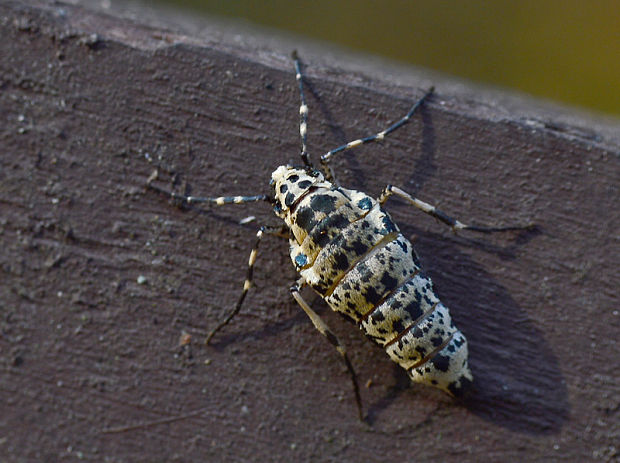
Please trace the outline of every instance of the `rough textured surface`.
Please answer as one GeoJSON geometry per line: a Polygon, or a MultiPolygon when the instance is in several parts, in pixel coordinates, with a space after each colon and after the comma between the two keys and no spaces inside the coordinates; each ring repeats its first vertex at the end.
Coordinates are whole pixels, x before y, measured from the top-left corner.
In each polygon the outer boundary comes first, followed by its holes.
{"type": "MultiPolygon", "coordinates": [[[[362,147],[334,162],[344,185],[377,195],[388,181],[464,220],[500,225],[536,221],[541,231],[529,235],[459,236],[397,200],[387,206],[406,237],[414,238],[421,260],[458,325],[470,341],[470,361],[477,387],[469,401],[458,404],[440,391],[414,385],[384,353],[316,300],[314,305],[346,344],[361,380],[371,425],[358,423],[349,380],[338,357],[291,300],[287,289],[296,276],[283,242],[265,239],[256,266],[256,289],[251,292],[242,315],[206,348],[203,336],[238,299],[257,223],[238,225],[240,219],[255,214],[258,223],[277,223],[266,205],[181,210],[143,187],[152,167],[143,160],[146,151],[180,173],[179,182],[195,193],[220,195],[265,193],[272,169],[298,156],[298,97],[286,43],[269,49],[262,40],[243,36],[232,45],[225,34],[209,36],[210,24],[205,22],[202,35],[145,25],[141,16],[89,10],[67,4],[1,2],[0,7],[0,301],[0,461],[285,461],[408,461],[611,460],[617,459],[620,436],[618,257],[620,150],[618,122],[601,122],[515,98],[434,79],[438,91],[421,116],[379,147],[362,147]]],[[[309,144],[314,156],[346,141],[368,134],[401,116],[431,80],[417,72],[385,74],[378,66],[340,67],[298,46],[309,74],[309,144]]]]}

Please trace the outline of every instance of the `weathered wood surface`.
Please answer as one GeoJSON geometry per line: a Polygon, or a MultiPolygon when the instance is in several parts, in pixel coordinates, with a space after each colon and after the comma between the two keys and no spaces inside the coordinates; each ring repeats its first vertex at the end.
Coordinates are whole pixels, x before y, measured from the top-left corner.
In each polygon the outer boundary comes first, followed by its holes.
{"type": "MultiPolygon", "coordinates": [[[[362,384],[370,425],[358,423],[348,377],[334,351],[317,333],[287,293],[295,275],[284,243],[276,239],[263,242],[256,271],[256,284],[240,316],[207,348],[202,343],[205,334],[237,300],[257,223],[276,223],[266,205],[182,210],[143,187],[152,169],[143,154],[160,155],[194,194],[247,194],[267,192],[269,174],[277,165],[296,159],[298,151],[298,97],[286,43],[272,49],[248,35],[233,43],[224,35],[192,35],[108,11],[104,13],[63,3],[0,3],[0,148],[0,461],[17,461],[307,461],[573,461],[618,459],[620,392],[618,332],[620,127],[486,91],[435,79],[437,94],[413,122],[379,146],[361,148],[334,162],[344,184],[378,194],[389,181],[463,219],[492,224],[538,223],[539,232],[488,236],[454,235],[441,225],[396,200],[388,206],[407,236],[415,237],[423,263],[471,345],[470,360],[478,388],[466,403],[456,403],[440,392],[412,384],[386,355],[314,298],[314,305],[347,345],[362,384]],[[257,222],[238,226],[239,219],[255,214],[257,222]],[[183,332],[193,335],[188,346],[179,345],[183,332]]],[[[395,77],[374,66],[352,70],[297,47],[307,61],[310,106],[309,139],[313,158],[338,144],[379,129],[400,116],[432,81],[413,70],[395,77]]]]}

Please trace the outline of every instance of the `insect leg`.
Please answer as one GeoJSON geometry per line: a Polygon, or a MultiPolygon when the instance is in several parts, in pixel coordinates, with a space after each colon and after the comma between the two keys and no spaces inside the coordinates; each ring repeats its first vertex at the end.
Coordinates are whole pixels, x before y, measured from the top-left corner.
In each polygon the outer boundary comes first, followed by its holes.
{"type": "Polygon", "coordinates": [[[414,206],[444,223],[450,226],[454,232],[461,230],[467,230],[485,233],[516,230],[532,229],[536,225],[530,224],[523,226],[495,227],[490,227],[474,226],[465,224],[456,219],[449,216],[445,213],[432,205],[413,197],[399,188],[388,184],[379,197],[378,201],[382,206],[390,196],[395,195],[401,197],[414,206]]]}
{"type": "Polygon", "coordinates": [[[311,320],[315,327],[337,350],[341,356],[346,366],[351,378],[353,384],[354,392],[360,420],[364,420],[361,398],[356,374],[346,352],[345,347],[316,312],[312,310],[302,297],[299,291],[305,284],[304,280],[300,279],[290,288],[291,294],[311,320]]]}
{"type": "Polygon", "coordinates": [[[407,114],[401,119],[384,130],[373,135],[363,138],[355,140],[334,149],[321,156],[321,164],[326,171],[327,174],[328,164],[334,154],[354,148],[363,144],[379,141],[382,141],[387,135],[406,124],[417,110],[434,91],[434,87],[431,87],[411,108],[407,114]]]}
{"type": "Polygon", "coordinates": [[[158,177],[158,169],[155,169],[147,180],[147,187],[159,193],[186,204],[205,203],[210,203],[219,206],[227,204],[242,204],[252,202],[265,201],[270,202],[273,200],[267,195],[243,196],[231,196],[209,197],[192,196],[180,194],[170,190],[167,190],[153,183],[158,177]]]}
{"type": "Polygon", "coordinates": [[[253,271],[258,252],[258,248],[264,234],[270,234],[278,236],[284,236],[286,227],[270,227],[262,226],[256,234],[257,239],[251,251],[248,263],[247,273],[242,292],[235,306],[225,319],[216,326],[209,334],[206,339],[205,344],[209,344],[214,335],[222,328],[228,324],[239,312],[247,294],[253,283],[253,271]]]}

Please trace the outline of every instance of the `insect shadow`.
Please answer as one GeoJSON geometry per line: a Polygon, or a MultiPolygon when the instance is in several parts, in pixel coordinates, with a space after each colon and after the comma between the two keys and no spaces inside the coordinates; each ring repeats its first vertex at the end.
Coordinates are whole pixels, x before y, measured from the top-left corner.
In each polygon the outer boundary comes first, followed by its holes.
{"type": "MultiPolygon", "coordinates": [[[[494,277],[462,251],[463,238],[414,230],[419,237],[421,258],[434,282],[440,297],[450,309],[455,322],[468,337],[470,348],[470,364],[475,380],[470,394],[459,403],[481,418],[515,431],[533,434],[558,432],[570,411],[565,381],[556,358],[540,331],[509,293],[494,277]]],[[[370,416],[376,415],[401,393],[407,390],[406,377],[398,371],[389,398],[384,398],[370,408],[370,416]]],[[[504,248],[493,247],[489,250],[509,260],[514,257],[514,248],[519,245],[513,243],[504,248]]],[[[478,247],[475,241],[469,244],[478,247]]]]}
{"type": "MultiPolygon", "coordinates": [[[[494,277],[459,249],[468,246],[508,261],[516,259],[518,249],[544,232],[538,227],[507,235],[503,244],[499,245],[483,236],[470,234],[459,236],[420,231],[408,225],[406,220],[396,219],[405,235],[418,235],[420,243],[416,248],[422,257],[423,266],[435,282],[440,297],[452,310],[456,325],[462,328],[470,341],[470,364],[476,379],[473,390],[461,403],[477,416],[509,429],[532,434],[558,432],[569,413],[566,385],[557,360],[540,331],[506,289],[499,284],[494,277]]],[[[421,154],[413,163],[412,173],[406,184],[413,186],[412,194],[435,176],[435,133],[429,111],[423,106],[420,110],[421,124],[421,154]]],[[[394,384],[383,398],[369,407],[369,423],[403,392],[411,387],[411,382],[402,369],[394,367],[394,384]]],[[[347,153],[342,161],[353,174],[356,189],[367,190],[365,171],[356,153],[347,153]]],[[[391,204],[388,208],[400,217],[411,217],[415,212],[407,205],[391,204]]],[[[348,139],[341,129],[334,128],[336,142],[348,139]]],[[[327,109],[320,105],[327,121],[333,120],[327,109]]],[[[389,147],[375,146],[373,152],[389,147]]],[[[399,179],[387,179],[396,183],[399,179]]]]}

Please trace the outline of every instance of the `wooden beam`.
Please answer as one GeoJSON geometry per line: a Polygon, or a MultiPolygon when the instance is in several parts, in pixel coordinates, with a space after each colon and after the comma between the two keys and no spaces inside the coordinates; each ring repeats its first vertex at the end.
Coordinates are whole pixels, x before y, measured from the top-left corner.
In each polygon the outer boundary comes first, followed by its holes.
{"type": "Polygon", "coordinates": [[[311,461],[474,461],[614,459],[619,440],[618,252],[620,123],[604,121],[535,101],[442,78],[423,71],[398,68],[329,53],[305,43],[275,43],[269,37],[231,32],[216,21],[182,19],[173,23],[162,13],[138,9],[137,13],[34,1],[0,3],[0,95],[2,152],[0,156],[0,404],[0,454],[2,461],[43,461],[75,456],[92,461],[197,461],[311,461]],[[387,206],[406,235],[414,239],[422,261],[471,346],[470,359],[477,389],[466,403],[455,402],[440,392],[410,384],[405,374],[354,328],[327,310],[318,298],[312,303],[344,341],[360,379],[370,426],[358,423],[349,379],[338,357],[300,312],[287,290],[296,277],[283,240],[263,239],[255,270],[256,287],[250,292],[241,315],[207,347],[203,337],[237,301],[258,224],[279,223],[265,203],[214,209],[178,208],[144,186],[154,167],[145,160],[146,153],[176,174],[176,187],[204,195],[267,194],[270,174],[278,165],[299,160],[298,96],[290,54],[294,45],[304,60],[308,83],[309,147],[312,159],[340,144],[375,132],[400,118],[431,83],[438,89],[419,116],[380,145],[359,147],[333,162],[342,184],[377,195],[390,182],[464,221],[495,226],[536,222],[537,233],[479,236],[463,232],[457,235],[397,199],[387,206]]]}

